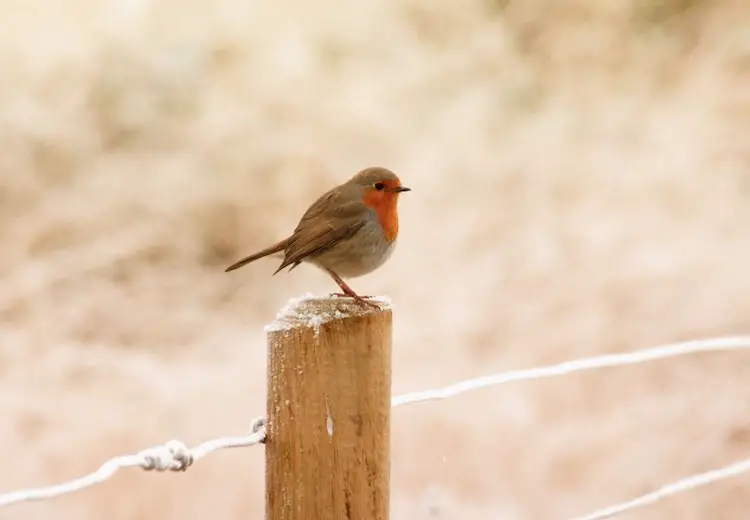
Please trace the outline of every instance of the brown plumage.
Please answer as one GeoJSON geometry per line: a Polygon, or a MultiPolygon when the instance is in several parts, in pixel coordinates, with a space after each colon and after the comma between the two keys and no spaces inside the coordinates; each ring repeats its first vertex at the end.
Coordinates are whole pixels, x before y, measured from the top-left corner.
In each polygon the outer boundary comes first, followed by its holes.
{"type": "Polygon", "coordinates": [[[397,206],[399,194],[411,190],[402,186],[399,178],[390,170],[380,167],[370,167],[359,172],[346,182],[323,194],[306,211],[292,234],[279,242],[244,258],[227,267],[226,272],[231,271],[263,257],[283,252],[283,260],[274,274],[287,267],[293,269],[303,262],[311,263],[325,270],[341,288],[344,293],[335,293],[340,296],[349,296],[361,303],[374,304],[365,300],[369,296],[358,296],[340,277],[356,277],[369,273],[381,266],[392,254],[398,234],[398,217],[397,206]]]}

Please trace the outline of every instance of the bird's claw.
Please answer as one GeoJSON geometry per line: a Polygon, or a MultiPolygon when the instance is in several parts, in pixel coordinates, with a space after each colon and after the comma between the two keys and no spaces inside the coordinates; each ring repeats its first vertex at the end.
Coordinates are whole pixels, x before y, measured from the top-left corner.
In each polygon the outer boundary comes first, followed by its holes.
{"type": "Polygon", "coordinates": [[[363,296],[344,293],[331,293],[330,296],[337,297],[350,297],[356,299],[370,299],[373,297],[371,296],[363,295],[363,296]]]}
{"type": "Polygon", "coordinates": [[[380,306],[376,303],[372,301],[367,301],[373,298],[372,296],[368,296],[366,295],[362,296],[354,294],[338,293],[331,293],[331,296],[336,297],[346,297],[351,298],[360,305],[373,307],[374,308],[380,310],[380,306]]]}

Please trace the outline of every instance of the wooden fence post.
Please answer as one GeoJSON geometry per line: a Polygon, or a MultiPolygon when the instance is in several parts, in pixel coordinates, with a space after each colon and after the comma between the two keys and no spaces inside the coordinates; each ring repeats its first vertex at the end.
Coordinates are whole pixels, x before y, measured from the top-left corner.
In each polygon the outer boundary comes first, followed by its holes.
{"type": "Polygon", "coordinates": [[[388,303],[380,302],[381,310],[361,307],[348,298],[303,298],[291,302],[266,329],[268,342],[268,380],[266,440],[266,520],[389,520],[389,510],[392,312],[388,303]]]}

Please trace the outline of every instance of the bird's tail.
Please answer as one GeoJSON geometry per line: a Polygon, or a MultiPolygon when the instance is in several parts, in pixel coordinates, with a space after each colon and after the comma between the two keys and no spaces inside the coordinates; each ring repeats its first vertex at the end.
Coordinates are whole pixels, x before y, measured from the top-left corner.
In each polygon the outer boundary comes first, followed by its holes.
{"type": "Polygon", "coordinates": [[[225,269],[225,273],[239,268],[258,259],[283,251],[287,246],[289,242],[289,238],[287,238],[258,252],[241,259],[225,269]]]}

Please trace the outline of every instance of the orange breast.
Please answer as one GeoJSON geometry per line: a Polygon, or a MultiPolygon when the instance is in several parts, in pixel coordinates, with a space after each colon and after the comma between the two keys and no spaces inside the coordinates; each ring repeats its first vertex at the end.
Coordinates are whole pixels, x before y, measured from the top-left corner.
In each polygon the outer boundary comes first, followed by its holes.
{"type": "Polygon", "coordinates": [[[393,241],[397,238],[399,226],[397,207],[397,195],[391,193],[371,192],[365,196],[364,201],[365,205],[375,210],[380,224],[382,226],[385,238],[389,241],[393,241]]]}

